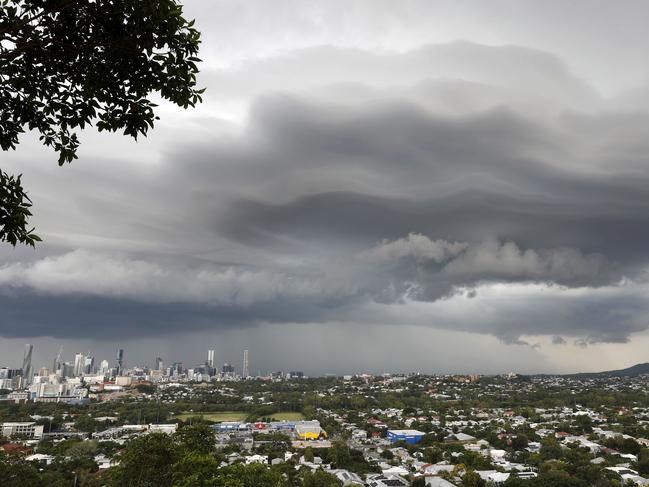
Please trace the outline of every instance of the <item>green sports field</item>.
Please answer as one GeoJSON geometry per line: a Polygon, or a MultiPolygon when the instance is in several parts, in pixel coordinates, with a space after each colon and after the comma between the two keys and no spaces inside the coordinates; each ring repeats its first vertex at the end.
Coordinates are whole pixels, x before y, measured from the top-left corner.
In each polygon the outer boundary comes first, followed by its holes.
{"type": "Polygon", "coordinates": [[[295,412],[279,412],[271,415],[271,417],[279,421],[298,421],[304,419],[303,413],[295,412]]]}
{"type": "MultiPolygon", "coordinates": [[[[216,422],[244,421],[248,415],[244,412],[236,411],[225,411],[221,412],[184,412],[174,417],[185,421],[190,418],[194,418],[199,417],[209,421],[216,422]]],[[[297,421],[305,419],[301,412],[280,412],[272,414],[272,418],[279,421],[297,421]]]]}
{"type": "Polygon", "coordinates": [[[222,412],[214,412],[210,413],[196,412],[187,412],[177,415],[176,418],[185,420],[192,418],[200,417],[208,421],[217,422],[244,421],[248,415],[244,412],[234,411],[224,411],[222,412]]]}

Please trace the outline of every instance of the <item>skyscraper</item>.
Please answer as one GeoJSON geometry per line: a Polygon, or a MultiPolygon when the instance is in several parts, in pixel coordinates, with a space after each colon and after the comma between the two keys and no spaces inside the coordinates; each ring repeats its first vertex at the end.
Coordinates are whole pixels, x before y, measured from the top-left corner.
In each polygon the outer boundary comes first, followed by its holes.
{"type": "Polygon", "coordinates": [[[75,356],[73,375],[76,377],[83,375],[83,374],[85,370],[85,363],[86,359],[85,355],[81,354],[82,353],[77,353],[75,356]]]}
{"type": "Polygon", "coordinates": [[[118,349],[117,358],[117,362],[116,367],[118,376],[122,375],[124,363],[124,349],[118,349]]]}
{"type": "Polygon", "coordinates": [[[102,360],[100,364],[100,370],[102,374],[107,374],[109,371],[109,362],[106,360],[102,360]]]}
{"type": "Polygon", "coordinates": [[[163,371],[164,369],[164,362],[162,358],[160,357],[156,357],[155,369],[158,371],[163,371]]]}
{"type": "Polygon", "coordinates": [[[74,375],[74,366],[75,365],[70,362],[65,362],[61,364],[61,377],[67,378],[75,376],[74,375]]]}
{"type": "Polygon", "coordinates": [[[26,344],[25,347],[22,369],[23,384],[27,385],[31,384],[32,380],[32,366],[31,362],[32,358],[33,346],[32,344],[26,344]]]}
{"type": "Polygon", "coordinates": [[[208,350],[208,355],[207,359],[206,364],[207,367],[212,368],[214,367],[214,350],[212,349],[213,350],[208,350]]]}
{"type": "Polygon", "coordinates": [[[242,377],[245,378],[249,377],[249,352],[246,348],[243,352],[243,370],[242,377]]]}
{"type": "Polygon", "coordinates": [[[89,355],[85,357],[85,361],[84,372],[87,373],[94,373],[95,371],[95,366],[94,357],[89,355]]]}

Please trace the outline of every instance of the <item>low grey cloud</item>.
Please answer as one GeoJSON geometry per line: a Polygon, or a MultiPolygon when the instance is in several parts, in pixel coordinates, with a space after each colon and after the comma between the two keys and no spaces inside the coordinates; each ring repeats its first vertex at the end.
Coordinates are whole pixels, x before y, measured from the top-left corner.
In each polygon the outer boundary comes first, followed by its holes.
{"type": "MultiPolygon", "coordinates": [[[[263,303],[279,303],[301,299],[325,301],[344,300],[367,296],[383,301],[391,294],[394,300],[401,300],[405,295],[419,299],[435,300],[460,287],[475,286],[482,282],[541,282],[577,285],[596,285],[610,282],[609,263],[600,255],[584,255],[574,249],[521,250],[514,242],[483,242],[475,244],[434,240],[418,233],[393,241],[385,241],[358,254],[337,257],[346,271],[334,271],[319,267],[317,263],[253,268],[204,262],[199,264],[158,262],[116,254],[78,250],[25,263],[0,264],[0,287],[10,291],[23,290],[48,295],[81,295],[133,300],[151,303],[194,303],[208,306],[244,308],[263,303]]],[[[263,321],[263,315],[254,318],[263,321]]]]}
{"type": "Polygon", "coordinates": [[[630,282],[594,288],[590,287],[568,287],[543,283],[522,283],[486,282],[481,284],[475,297],[467,298],[468,289],[460,289],[450,296],[432,301],[408,298],[404,305],[377,303],[374,308],[365,309],[364,314],[369,319],[379,319],[394,323],[408,322],[422,326],[431,326],[442,329],[494,335],[505,343],[515,344],[524,342],[534,344],[538,343],[538,337],[552,337],[559,335],[565,339],[580,340],[592,345],[606,343],[628,343],[633,335],[647,331],[649,323],[645,316],[649,310],[645,297],[648,290],[646,282],[630,282]]]}
{"type": "Polygon", "coordinates": [[[595,286],[613,283],[622,277],[614,272],[614,266],[601,255],[595,254],[584,255],[580,250],[571,248],[533,249],[522,250],[515,242],[488,241],[475,243],[434,240],[420,234],[410,234],[403,238],[392,241],[384,241],[371,249],[361,252],[357,257],[363,262],[375,266],[375,271],[381,269],[386,273],[390,289],[395,290],[394,280],[398,279],[403,292],[415,299],[434,300],[453,292],[458,288],[472,287],[484,282],[541,282],[573,286],[595,286]]]}
{"type": "Polygon", "coordinates": [[[556,335],[552,337],[552,344],[555,345],[565,345],[567,342],[564,338],[558,335],[556,335]]]}
{"type": "Polygon", "coordinates": [[[405,259],[424,264],[428,262],[440,263],[449,261],[467,249],[469,244],[465,242],[448,242],[444,240],[433,240],[421,234],[412,233],[405,237],[397,240],[391,241],[386,240],[371,249],[364,251],[359,254],[360,259],[371,264],[387,265],[394,264],[405,259]]]}
{"type": "Polygon", "coordinates": [[[42,294],[65,295],[85,295],[163,303],[198,303],[206,305],[242,307],[284,299],[336,298],[354,294],[354,288],[337,282],[335,287],[324,279],[311,278],[307,275],[286,274],[279,270],[261,269],[254,270],[204,264],[197,267],[168,265],[116,255],[110,255],[77,250],[54,257],[49,257],[27,264],[10,264],[0,267],[0,285],[10,289],[28,289],[42,294]]]}
{"type": "Polygon", "coordinates": [[[562,283],[585,279],[589,283],[608,276],[609,264],[602,255],[594,254],[584,255],[577,249],[565,248],[536,250],[532,249],[522,250],[513,242],[504,242],[490,241],[473,244],[466,242],[449,242],[442,240],[432,240],[424,235],[411,233],[406,237],[392,241],[385,241],[371,249],[360,253],[359,258],[366,262],[394,266],[413,263],[418,266],[425,267],[431,263],[444,265],[436,269],[441,274],[457,278],[481,276],[486,279],[520,280],[545,280],[562,283]]]}
{"type": "Polygon", "coordinates": [[[607,263],[603,256],[595,254],[583,255],[579,250],[568,248],[535,250],[529,249],[523,251],[513,242],[485,242],[469,248],[459,256],[446,264],[443,273],[453,276],[491,276],[508,280],[518,279],[535,280],[548,280],[561,283],[579,280],[594,281],[606,272],[607,263]]]}

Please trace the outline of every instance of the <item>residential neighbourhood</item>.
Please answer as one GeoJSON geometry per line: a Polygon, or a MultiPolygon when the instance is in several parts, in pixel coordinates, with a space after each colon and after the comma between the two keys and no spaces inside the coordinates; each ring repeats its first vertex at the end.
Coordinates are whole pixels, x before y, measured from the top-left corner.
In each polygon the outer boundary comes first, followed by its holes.
{"type": "Polygon", "coordinates": [[[313,378],[276,374],[265,377],[217,376],[198,379],[182,370],[172,376],[153,374],[145,368],[133,368],[99,382],[80,377],[76,386],[86,401],[42,401],[18,388],[0,397],[2,463],[7,468],[25,464],[44,471],[69,462],[83,465],[85,485],[110,485],[110,476],[126,467],[132,447],[155,440],[177,445],[192,431],[201,431],[209,440],[208,456],[216,472],[246,468],[276,476],[283,485],[326,485],[382,487],[430,486],[591,485],[604,486],[649,485],[649,376],[592,378],[561,376],[495,376],[392,374],[313,378]]]}

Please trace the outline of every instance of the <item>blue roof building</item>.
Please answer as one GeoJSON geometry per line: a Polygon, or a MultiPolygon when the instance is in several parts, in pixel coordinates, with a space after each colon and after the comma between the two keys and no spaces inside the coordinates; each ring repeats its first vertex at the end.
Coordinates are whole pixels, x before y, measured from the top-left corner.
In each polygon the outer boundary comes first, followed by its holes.
{"type": "Polygon", "coordinates": [[[235,431],[241,428],[241,423],[237,422],[222,422],[212,425],[213,429],[218,432],[231,431],[235,431]]]}
{"type": "Polygon", "coordinates": [[[403,441],[410,444],[415,444],[419,442],[423,437],[426,433],[415,430],[387,430],[387,438],[394,443],[394,442],[403,441]]]}

